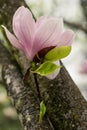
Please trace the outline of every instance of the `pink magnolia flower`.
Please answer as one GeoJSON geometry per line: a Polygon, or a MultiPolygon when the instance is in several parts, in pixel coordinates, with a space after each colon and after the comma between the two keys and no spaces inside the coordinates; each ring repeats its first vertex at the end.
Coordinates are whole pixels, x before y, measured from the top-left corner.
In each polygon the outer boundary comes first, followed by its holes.
{"type": "Polygon", "coordinates": [[[12,45],[18,49],[24,52],[27,58],[31,61],[32,61],[37,53],[41,50],[47,47],[54,46],[58,46],[71,45],[74,37],[74,34],[72,30],[68,30],[64,31],[63,28],[63,22],[62,18],[43,17],[45,16],[40,17],[36,22],[35,22],[33,17],[31,13],[28,9],[23,6],[22,6],[18,8],[18,9],[15,13],[13,17],[13,29],[14,35],[8,31],[8,29],[4,27],[7,37],[12,45]]]}
{"type": "Polygon", "coordinates": [[[84,74],[87,74],[87,60],[85,60],[81,67],[81,68],[80,72],[84,74]]]}

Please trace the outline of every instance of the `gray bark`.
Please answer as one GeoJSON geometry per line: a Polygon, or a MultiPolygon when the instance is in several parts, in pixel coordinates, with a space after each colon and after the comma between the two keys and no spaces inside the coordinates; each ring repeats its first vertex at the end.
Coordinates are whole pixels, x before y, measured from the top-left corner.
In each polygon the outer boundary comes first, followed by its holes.
{"type": "MultiPolygon", "coordinates": [[[[8,96],[10,96],[12,100],[11,100],[17,112],[22,125],[24,130],[40,130],[38,129],[45,130],[52,130],[52,128],[50,120],[46,117],[43,119],[43,123],[41,126],[39,123],[39,104],[40,104],[39,100],[37,96],[32,89],[35,85],[34,81],[31,82],[30,84],[24,85],[23,80],[23,75],[21,71],[20,67],[15,60],[14,60],[8,57],[11,57],[10,53],[4,48],[2,44],[0,44],[0,62],[1,60],[0,64],[2,64],[2,75],[3,81],[5,85],[7,92],[8,96]],[[2,57],[4,56],[5,58],[2,57]]],[[[32,76],[30,76],[30,80],[34,80],[32,76]]]]}
{"type": "Polygon", "coordinates": [[[87,103],[83,98],[79,90],[75,84],[72,80],[70,76],[66,70],[63,66],[59,74],[54,81],[50,81],[45,78],[40,77],[38,82],[40,83],[39,85],[41,89],[41,93],[43,100],[45,100],[47,108],[47,110],[49,117],[51,120],[56,130],[86,130],[87,128],[87,103]]]}

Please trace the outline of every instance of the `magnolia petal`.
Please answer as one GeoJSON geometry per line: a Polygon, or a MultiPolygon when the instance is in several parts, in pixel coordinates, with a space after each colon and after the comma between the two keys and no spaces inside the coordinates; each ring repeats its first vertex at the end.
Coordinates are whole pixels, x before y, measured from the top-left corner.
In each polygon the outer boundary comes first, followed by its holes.
{"type": "Polygon", "coordinates": [[[32,59],[33,59],[34,55],[34,52],[32,51],[33,41],[35,34],[35,30],[36,26],[35,28],[35,22],[31,13],[26,7],[24,11],[23,11],[20,23],[21,29],[22,32],[25,40],[24,39],[25,43],[24,44],[26,52],[27,58],[29,54],[29,58],[32,59]],[[25,23],[24,21],[25,19],[25,23]]]}
{"type": "Polygon", "coordinates": [[[58,43],[57,41],[57,46],[61,46],[68,45],[70,46],[72,44],[74,37],[74,32],[72,30],[68,30],[64,32],[63,32],[59,39],[58,43]]]}
{"type": "Polygon", "coordinates": [[[29,11],[26,7],[22,13],[22,16],[20,20],[20,24],[22,32],[26,40],[26,45],[30,45],[33,40],[33,37],[34,39],[36,27],[34,19],[30,11],[29,11]]]}
{"type": "Polygon", "coordinates": [[[44,48],[52,46],[55,46],[62,31],[63,26],[63,22],[61,18],[59,19],[49,18],[51,19],[49,19],[44,22],[43,23],[39,28],[36,33],[35,39],[34,42],[35,53],[44,48]]]}
{"type": "Polygon", "coordinates": [[[13,17],[14,17],[14,19],[18,17],[22,10],[24,10],[25,7],[24,6],[20,6],[16,11],[13,17]]]}
{"type": "Polygon", "coordinates": [[[37,28],[41,26],[40,25],[44,24],[42,23],[44,22],[49,19],[48,18],[47,16],[42,16],[39,18],[38,19],[36,22],[36,26],[37,28]]]}
{"type": "Polygon", "coordinates": [[[29,52],[25,51],[25,54],[28,60],[30,61],[34,60],[33,59],[30,54],[29,52]]]}
{"type": "Polygon", "coordinates": [[[31,51],[32,49],[33,40],[35,31],[35,22],[31,13],[28,9],[22,6],[22,7],[19,8],[14,15],[13,20],[13,30],[15,34],[18,39],[22,44],[24,48],[24,51],[28,59],[32,59],[33,57],[33,51],[31,51]]]}
{"type": "Polygon", "coordinates": [[[26,8],[22,6],[23,7],[18,8],[18,9],[14,15],[13,20],[13,30],[17,38],[21,41],[23,41],[21,42],[25,45],[29,43],[30,45],[31,43],[31,41],[34,36],[35,28],[35,22],[30,11],[26,8]]]}
{"type": "Polygon", "coordinates": [[[20,42],[19,44],[19,42],[13,34],[9,32],[7,28],[3,26],[4,29],[6,33],[8,39],[12,45],[20,50],[24,51],[23,50],[23,46],[22,46],[20,42]]]}
{"type": "Polygon", "coordinates": [[[22,12],[25,8],[26,7],[22,6],[18,8],[15,13],[13,17],[14,20],[13,21],[14,23],[16,19],[17,21],[17,19],[21,13],[21,10],[22,12]]]}
{"type": "MultiPolygon", "coordinates": [[[[56,77],[59,73],[60,72],[60,68],[58,69],[54,72],[54,73],[47,76],[46,75],[47,78],[52,80],[52,79],[56,78],[56,77]]],[[[57,65],[60,66],[60,65],[59,61],[53,62],[57,65]]]]}
{"type": "Polygon", "coordinates": [[[24,6],[22,6],[18,8],[13,17],[13,30],[16,36],[20,41],[21,39],[21,42],[24,42],[24,38],[23,34],[21,30],[20,23],[20,19],[22,15],[22,13],[24,10],[25,9],[24,6]]]}
{"type": "Polygon", "coordinates": [[[85,61],[82,65],[80,71],[81,73],[86,74],[87,74],[87,60],[85,60],[85,61]]]}

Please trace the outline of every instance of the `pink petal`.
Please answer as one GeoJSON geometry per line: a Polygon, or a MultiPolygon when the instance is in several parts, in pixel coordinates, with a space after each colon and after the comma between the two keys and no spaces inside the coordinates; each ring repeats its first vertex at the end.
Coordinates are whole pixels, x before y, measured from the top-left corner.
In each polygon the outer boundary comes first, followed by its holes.
{"type": "Polygon", "coordinates": [[[36,22],[36,24],[37,28],[41,26],[40,25],[44,24],[42,23],[44,22],[49,19],[48,18],[47,16],[42,16],[39,18],[38,19],[36,22]]]}
{"type": "Polygon", "coordinates": [[[44,48],[52,46],[55,46],[62,31],[63,25],[62,19],[57,19],[51,18],[47,20],[45,21],[47,22],[43,22],[43,23],[37,31],[36,34],[34,42],[34,49],[35,53],[44,48]]]}
{"type": "Polygon", "coordinates": [[[30,11],[26,8],[25,9],[25,10],[22,14],[20,25],[21,26],[21,30],[25,39],[25,44],[24,42],[25,46],[25,50],[26,48],[27,57],[29,54],[29,56],[32,60],[33,56],[33,51],[32,50],[33,42],[35,35],[36,25],[35,27],[35,22],[30,11]],[[24,21],[25,19],[25,23],[24,21]]]}
{"type": "Polygon", "coordinates": [[[35,22],[30,11],[26,8],[22,6],[22,7],[19,8],[14,15],[13,20],[13,29],[15,34],[18,39],[22,44],[24,46],[24,50],[27,56],[27,57],[31,59],[32,57],[32,53],[34,52],[31,52],[33,39],[34,39],[35,29],[35,22]]]}
{"type": "Polygon", "coordinates": [[[26,7],[25,9],[22,13],[22,16],[20,20],[20,24],[21,30],[23,34],[25,41],[26,47],[29,49],[31,49],[33,40],[35,36],[35,32],[36,28],[35,26],[35,22],[31,13],[26,7]]]}
{"type": "MultiPolygon", "coordinates": [[[[60,68],[58,69],[54,72],[54,73],[47,76],[46,75],[47,78],[52,80],[52,79],[56,78],[56,77],[59,73],[60,72],[60,68]]],[[[60,66],[60,65],[59,61],[53,62],[57,65],[60,66]]]]}
{"type": "Polygon", "coordinates": [[[23,41],[23,35],[21,31],[20,23],[20,19],[22,15],[23,10],[24,12],[25,7],[21,6],[22,7],[19,7],[17,11],[15,13],[13,17],[13,30],[16,36],[19,40],[23,41]]]}
{"type": "Polygon", "coordinates": [[[26,57],[31,61],[33,58],[31,56],[29,51],[25,49],[23,45],[22,46],[21,42],[18,41],[14,35],[7,30],[7,27],[6,29],[3,25],[3,27],[5,30],[7,37],[12,45],[25,53],[26,57]]]}
{"type": "Polygon", "coordinates": [[[32,38],[33,36],[34,38],[35,26],[35,22],[30,11],[26,8],[22,6],[22,7],[19,8],[14,15],[13,20],[13,30],[16,36],[19,40],[23,42],[24,45],[25,43],[25,45],[29,43],[31,44],[32,38]]]}
{"type": "Polygon", "coordinates": [[[63,32],[59,39],[57,43],[57,47],[58,46],[62,45],[61,46],[67,45],[71,45],[73,41],[74,37],[74,32],[72,30],[68,30],[64,32],[63,32]]]}
{"type": "Polygon", "coordinates": [[[85,60],[81,67],[81,68],[80,72],[84,74],[87,74],[87,60],[85,60]]]}
{"type": "Polygon", "coordinates": [[[14,47],[18,48],[18,49],[23,51],[23,47],[21,43],[19,43],[19,42],[13,34],[9,32],[7,28],[3,26],[4,29],[6,33],[7,37],[11,43],[14,47]]]}

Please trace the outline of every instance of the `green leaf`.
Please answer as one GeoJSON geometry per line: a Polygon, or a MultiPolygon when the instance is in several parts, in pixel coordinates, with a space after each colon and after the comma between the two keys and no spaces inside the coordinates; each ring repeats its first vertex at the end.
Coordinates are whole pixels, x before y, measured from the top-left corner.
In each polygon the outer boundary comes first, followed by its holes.
{"type": "Polygon", "coordinates": [[[45,61],[49,60],[50,61],[56,61],[61,59],[69,55],[71,51],[71,46],[63,46],[59,47],[56,47],[50,51],[45,55],[45,61]]]}
{"type": "Polygon", "coordinates": [[[39,121],[40,125],[41,124],[44,116],[46,112],[46,107],[43,101],[40,103],[40,110],[39,121]]]}
{"type": "Polygon", "coordinates": [[[44,76],[48,75],[52,73],[59,68],[61,67],[59,66],[58,66],[55,64],[51,62],[47,61],[48,62],[45,62],[38,67],[35,71],[31,71],[34,73],[41,74],[39,75],[44,76]]]}

